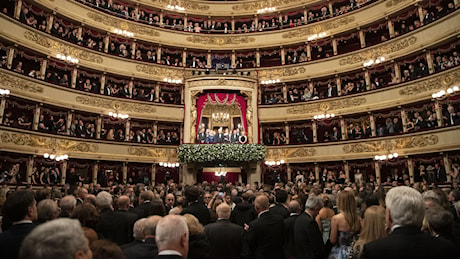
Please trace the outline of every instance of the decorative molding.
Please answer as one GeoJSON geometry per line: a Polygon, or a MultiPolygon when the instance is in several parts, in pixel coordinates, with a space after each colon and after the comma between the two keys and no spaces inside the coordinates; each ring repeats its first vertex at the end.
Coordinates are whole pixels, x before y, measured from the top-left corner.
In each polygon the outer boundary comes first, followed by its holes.
{"type": "Polygon", "coordinates": [[[305,73],[306,71],[305,67],[287,67],[289,68],[272,69],[259,71],[259,76],[261,79],[268,78],[273,79],[271,78],[282,77],[286,77],[293,76],[299,74],[305,73]]]}
{"type": "Polygon", "coordinates": [[[216,80],[200,80],[192,81],[187,85],[190,87],[211,86],[224,86],[243,87],[253,89],[257,88],[257,85],[254,83],[237,79],[228,79],[220,78],[216,80]]]}
{"type": "Polygon", "coordinates": [[[272,148],[268,147],[267,149],[266,156],[266,160],[275,160],[293,158],[303,158],[315,156],[317,152],[316,148],[272,148]]]}
{"type": "Polygon", "coordinates": [[[91,52],[73,47],[67,44],[62,43],[58,41],[53,40],[46,36],[41,35],[35,32],[27,31],[23,33],[26,39],[44,47],[58,52],[62,54],[69,55],[85,61],[96,63],[102,63],[103,61],[102,57],[98,55],[92,54],[91,52]]]}
{"type": "Polygon", "coordinates": [[[87,12],[87,17],[95,21],[103,24],[109,26],[111,26],[117,29],[120,29],[132,32],[136,34],[145,35],[149,36],[150,37],[159,37],[160,33],[156,30],[143,25],[137,24],[130,22],[123,21],[119,19],[104,15],[91,12],[87,12]]]}
{"type": "Polygon", "coordinates": [[[353,16],[347,16],[349,17],[345,17],[317,24],[303,28],[299,28],[283,34],[280,36],[283,38],[304,38],[307,36],[320,33],[329,30],[335,29],[348,24],[354,22],[356,18],[353,16]]]}
{"type": "Polygon", "coordinates": [[[191,36],[186,38],[187,41],[193,43],[197,44],[212,45],[234,45],[250,43],[255,41],[255,37],[241,36],[191,36]]]}
{"type": "Polygon", "coordinates": [[[287,109],[286,112],[288,114],[306,114],[318,112],[323,112],[331,110],[335,110],[353,107],[359,106],[364,104],[368,101],[363,97],[358,97],[356,98],[344,99],[333,101],[318,102],[297,106],[293,106],[287,109]]]}
{"type": "Polygon", "coordinates": [[[429,146],[437,144],[439,141],[439,137],[436,135],[420,135],[422,136],[404,137],[391,140],[379,141],[368,142],[364,141],[359,143],[352,144],[348,144],[343,146],[343,151],[346,153],[353,153],[376,152],[384,152],[391,151],[397,149],[404,149],[417,148],[429,146]]]}
{"type": "Polygon", "coordinates": [[[164,77],[168,77],[176,79],[181,79],[185,76],[184,75],[182,70],[176,70],[164,68],[158,66],[146,65],[137,65],[136,67],[136,71],[142,73],[153,75],[155,75],[162,78],[163,79],[164,77]]]}
{"type": "MultiPolygon", "coordinates": [[[[446,87],[450,87],[460,81],[460,68],[455,69],[455,70],[448,73],[432,79],[426,80],[409,85],[400,90],[399,89],[399,94],[403,96],[410,95],[417,95],[426,92],[431,92],[438,89],[446,87]]],[[[431,94],[433,93],[428,93],[431,94]]]]}
{"type": "Polygon", "coordinates": [[[352,65],[358,63],[362,63],[371,59],[375,59],[381,56],[387,55],[395,52],[400,51],[413,45],[417,42],[417,38],[415,36],[411,36],[411,37],[403,39],[390,43],[384,45],[380,47],[376,48],[350,55],[347,57],[340,60],[339,63],[341,66],[348,65],[352,65]]]}
{"type": "Polygon", "coordinates": [[[287,158],[302,158],[315,156],[316,154],[317,153],[315,148],[302,148],[300,149],[289,149],[288,153],[287,158]]]}
{"type": "Polygon", "coordinates": [[[151,148],[133,147],[129,147],[128,150],[128,154],[131,155],[137,156],[152,157],[153,160],[157,159],[155,160],[166,158],[169,160],[177,160],[178,152],[177,154],[177,149],[176,147],[172,148],[151,148]]]}
{"type": "Polygon", "coordinates": [[[173,4],[170,0],[151,0],[151,2],[161,5],[166,8],[168,4],[169,5],[172,4],[184,7],[187,10],[193,10],[206,11],[210,9],[210,6],[208,5],[198,4],[197,2],[185,1],[179,0],[175,0],[173,4]]]}
{"type": "Polygon", "coordinates": [[[406,1],[407,0],[391,0],[386,3],[386,7],[390,7],[395,6],[406,1]]]}
{"type": "Polygon", "coordinates": [[[9,75],[3,72],[0,72],[0,81],[3,86],[11,90],[15,89],[32,93],[43,93],[44,89],[40,86],[27,80],[21,79],[21,78],[9,75]]]}
{"type": "Polygon", "coordinates": [[[105,98],[92,97],[86,96],[77,96],[76,101],[81,104],[90,106],[95,107],[107,109],[112,109],[118,111],[126,112],[149,113],[156,113],[156,108],[152,105],[137,104],[133,102],[115,101],[109,100],[105,98]]]}
{"type": "Polygon", "coordinates": [[[303,0],[263,0],[251,3],[236,4],[232,6],[232,9],[236,11],[243,11],[241,10],[248,11],[256,11],[263,8],[268,7],[275,7],[279,8],[282,6],[296,4],[306,2],[303,0]]]}
{"type": "Polygon", "coordinates": [[[52,149],[65,151],[88,152],[97,152],[99,148],[97,144],[91,144],[91,143],[60,139],[47,137],[43,137],[27,134],[11,133],[3,132],[0,136],[1,141],[4,143],[11,143],[15,145],[27,146],[39,148],[52,149]]]}

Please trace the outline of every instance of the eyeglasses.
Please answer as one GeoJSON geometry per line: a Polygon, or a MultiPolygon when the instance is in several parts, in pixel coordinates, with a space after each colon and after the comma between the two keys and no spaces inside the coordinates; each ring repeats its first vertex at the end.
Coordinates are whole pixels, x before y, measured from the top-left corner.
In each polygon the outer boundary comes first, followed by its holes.
{"type": "Polygon", "coordinates": [[[203,198],[207,199],[211,199],[213,197],[207,196],[203,198]]]}

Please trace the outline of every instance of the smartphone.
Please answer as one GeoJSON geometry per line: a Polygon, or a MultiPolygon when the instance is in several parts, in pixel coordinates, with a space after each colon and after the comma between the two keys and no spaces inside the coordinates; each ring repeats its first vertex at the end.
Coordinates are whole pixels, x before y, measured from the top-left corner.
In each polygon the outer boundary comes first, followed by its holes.
{"type": "Polygon", "coordinates": [[[219,192],[218,194],[221,198],[224,194],[224,192],[219,192]]]}

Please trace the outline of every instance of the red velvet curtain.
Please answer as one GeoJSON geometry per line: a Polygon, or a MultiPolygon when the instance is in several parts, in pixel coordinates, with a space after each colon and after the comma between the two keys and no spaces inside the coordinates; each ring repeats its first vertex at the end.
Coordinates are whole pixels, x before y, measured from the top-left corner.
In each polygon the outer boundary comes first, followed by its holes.
{"type": "MultiPolygon", "coordinates": [[[[203,172],[202,175],[202,181],[207,181],[208,183],[215,182],[220,182],[220,178],[219,176],[215,176],[215,173],[213,172],[203,172]]],[[[227,172],[226,176],[225,177],[225,182],[228,183],[230,182],[234,184],[238,182],[238,175],[241,173],[235,172],[227,172]]]]}
{"type": "Polygon", "coordinates": [[[199,133],[199,127],[201,123],[201,118],[202,112],[205,107],[208,103],[215,104],[224,104],[231,105],[235,103],[237,104],[241,111],[241,116],[244,130],[247,132],[246,109],[246,103],[244,97],[236,94],[222,93],[209,93],[199,97],[197,101],[197,118],[199,119],[199,123],[196,124],[196,132],[199,133]]]}

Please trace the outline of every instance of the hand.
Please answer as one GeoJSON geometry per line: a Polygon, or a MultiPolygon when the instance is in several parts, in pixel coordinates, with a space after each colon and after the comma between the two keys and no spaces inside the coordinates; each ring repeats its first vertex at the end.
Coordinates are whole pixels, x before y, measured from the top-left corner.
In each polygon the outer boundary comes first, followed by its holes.
{"type": "Polygon", "coordinates": [[[244,225],[244,230],[248,231],[249,227],[245,222],[244,225]]]}

